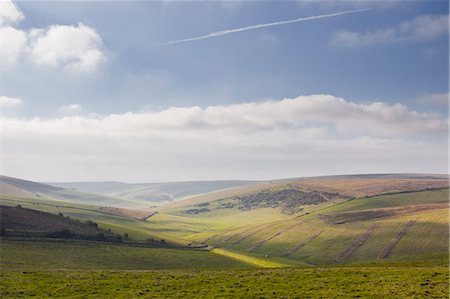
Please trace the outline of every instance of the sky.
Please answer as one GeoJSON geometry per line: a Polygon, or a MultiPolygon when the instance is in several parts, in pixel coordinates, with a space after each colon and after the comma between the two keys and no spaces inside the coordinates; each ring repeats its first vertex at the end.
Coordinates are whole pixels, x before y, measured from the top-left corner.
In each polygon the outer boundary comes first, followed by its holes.
{"type": "Polygon", "coordinates": [[[233,179],[266,179],[358,173],[448,173],[449,45],[449,5],[448,1],[222,1],[1,1],[1,174],[38,181],[100,181],[149,182],[233,179]]]}

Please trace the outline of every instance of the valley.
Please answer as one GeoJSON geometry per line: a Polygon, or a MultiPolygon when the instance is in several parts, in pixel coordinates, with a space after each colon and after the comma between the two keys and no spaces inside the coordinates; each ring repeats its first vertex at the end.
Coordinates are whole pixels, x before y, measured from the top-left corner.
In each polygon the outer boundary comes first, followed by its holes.
{"type": "MultiPolygon", "coordinates": [[[[135,272],[136,277],[166,277],[164,283],[141,294],[143,286],[136,286],[129,290],[119,287],[121,296],[173,296],[192,291],[188,298],[202,293],[202,287],[192,287],[193,282],[205,284],[203,276],[210,276],[217,295],[233,291],[240,295],[278,297],[265,292],[270,288],[287,296],[295,294],[268,283],[257,292],[257,281],[247,282],[243,279],[232,279],[234,286],[242,282],[243,288],[218,287],[232,273],[258,273],[276,284],[279,276],[300,277],[312,287],[321,285],[321,279],[336,279],[349,272],[357,278],[360,272],[375,278],[377,272],[383,269],[392,274],[392,287],[365,289],[365,281],[358,292],[370,296],[390,291],[400,297],[419,296],[423,290],[420,284],[404,285],[401,278],[415,270],[427,277],[428,273],[439,273],[429,279],[434,288],[426,290],[438,296],[448,287],[448,280],[435,278],[448,277],[449,239],[449,200],[448,177],[444,175],[405,175],[346,176],[293,179],[255,183],[203,193],[202,187],[195,195],[157,205],[152,202],[126,205],[128,198],[115,197],[119,204],[101,199],[93,204],[95,194],[79,197],[59,197],[69,192],[85,194],[81,191],[14,179],[2,180],[2,220],[1,259],[3,296],[12,292],[36,292],[29,279],[64,279],[68,274],[84,277],[90,281],[105,270],[105,282],[118,286],[126,273],[113,271],[164,271],[155,273],[135,272]],[[177,291],[164,289],[171,283],[168,277],[181,275],[182,286],[177,291]],[[25,289],[19,289],[13,284],[14,277],[20,278],[25,289]],[[51,233],[60,232],[64,229],[72,232],[69,237],[51,233]],[[324,276],[311,277],[313,272],[324,276]]],[[[102,282],[97,294],[108,294],[102,282]]],[[[291,288],[302,288],[294,283],[291,288]]],[[[41,290],[47,295],[52,290],[41,290]]]]}

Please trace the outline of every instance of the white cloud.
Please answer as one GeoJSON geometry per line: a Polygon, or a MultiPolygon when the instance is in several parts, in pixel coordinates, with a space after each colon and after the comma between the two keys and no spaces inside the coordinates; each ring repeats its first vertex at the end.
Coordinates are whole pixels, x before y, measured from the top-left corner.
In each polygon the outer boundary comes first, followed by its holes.
{"type": "Polygon", "coordinates": [[[3,26],[8,26],[16,24],[25,18],[23,14],[17,7],[14,2],[13,2],[9,0],[1,0],[0,3],[0,8],[1,12],[0,17],[0,24],[3,28],[3,26]]]}
{"type": "Polygon", "coordinates": [[[444,105],[448,106],[450,102],[450,93],[435,93],[431,94],[426,94],[417,98],[418,101],[423,103],[428,104],[444,105]]]}
{"type": "Polygon", "coordinates": [[[2,26],[1,30],[2,40],[2,46],[1,57],[2,61],[6,67],[11,67],[20,62],[27,62],[36,66],[53,69],[62,69],[77,73],[88,73],[97,70],[100,65],[106,61],[106,55],[102,39],[95,29],[81,23],[74,25],[52,25],[47,28],[32,29],[28,32],[15,28],[14,25],[25,18],[22,13],[12,2],[7,1],[5,5],[6,9],[6,13],[2,18],[2,26]]]}
{"type": "Polygon", "coordinates": [[[422,171],[443,172],[445,168],[447,120],[437,115],[416,112],[400,104],[391,105],[383,102],[369,103],[359,103],[328,95],[313,95],[289,99],[222,106],[196,107],[174,107],[158,112],[150,112],[115,114],[104,116],[68,116],[52,119],[34,118],[30,119],[4,118],[5,172],[11,175],[34,177],[41,179],[94,179],[139,180],[143,181],[162,180],[240,178],[268,178],[320,174],[362,172],[422,171]],[[32,169],[47,169],[45,175],[32,169]]]}
{"type": "Polygon", "coordinates": [[[20,30],[8,26],[0,28],[0,33],[2,42],[1,47],[0,56],[3,66],[8,68],[16,64],[21,56],[27,51],[27,34],[20,30]]]}
{"type": "MultiPolygon", "coordinates": [[[[423,134],[447,132],[447,121],[434,114],[416,112],[401,104],[391,105],[383,102],[365,103],[359,103],[348,101],[342,98],[329,95],[312,95],[276,101],[255,102],[225,106],[210,106],[203,108],[197,106],[189,107],[173,107],[157,112],[153,112],[114,114],[102,117],[75,117],[59,119],[35,119],[15,122],[15,127],[47,134],[60,134],[62,129],[65,135],[90,135],[94,134],[146,136],[153,135],[174,136],[184,138],[200,138],[209,139],[218,132],[233,132],[233,136],[246,136],[248,132],[270,134],[275,131],[286,131],[300,133],[313,128],[331,128],[342,134],[367,134],[371,136],[387,137],[398,136],[413,136],[423,134]],[[28,127],[30,123],[34,124],[28,127]]],[[[64,112],[81,112],[81,105],[74,104],[60,108],[64,112]]]]}
{"type": "Polygon", "coordinates": [[[107,59],[102,50],[103,44],[102,40],[98,33],[92,28],[81,23],[76,26],[62,25],[51,25],[47,30],[37,29],[32,30],[29,34],[30,56],[32,60],[36,65],[47,66],[54,68],[60,67],[77,72],[89,72],[93,71],[107,59]]]}
{"type": "Polygon", "coordinates": [[[3,110],[4,109],[13,109],[19,107],[23,105],[23,101],[22,100],[18,98],[14,98],[5,96],[0,96],[0,104],[3,110]]]}
{"type": "Polygon", "coordinates": [[[433,40],[443,36],[448,32],[449,22],[449,15],[422,15],[410,21],[406,21],[394,27],[365,32],[343,31],[336,32],[331,39],[331,44],[338,47],[354,47],[367,46],[377,44],[385,44],[401,42],[423,42],[433,40]]]}
{"type": "Polygon", "coordinates": [[[65,115],[76,115],[81,113],[82,111],[82,106],[79,104],[72,104],[68,105],[62,106],[57,110],[62,114],[65,115]]]}

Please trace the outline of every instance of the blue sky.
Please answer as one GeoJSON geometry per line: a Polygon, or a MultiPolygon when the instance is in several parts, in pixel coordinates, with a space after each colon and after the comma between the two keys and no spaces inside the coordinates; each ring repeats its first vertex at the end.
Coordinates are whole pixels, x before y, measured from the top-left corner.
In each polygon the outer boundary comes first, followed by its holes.
{"type": "MultiPolygon", "coordinates": [[[[192,179],[246,178],[250,179],[357,172],[446,172],[447,164],[448,86],[448,1],[356,2],[270,2],[174,2],[121,2],[105,1],[60,2],[20,1],[14,3],[16,14],[5,8],[3,15],[12,14],[3,26],[12,28],[5,44],[18,44],[3,56],[2,89],[6,127],[28,139],[36,138],[35,143],[48,157],[24,149],[29,145],[6,133],[4,139],[4,173],[41,180],[114,180],[147,181],[192,179]],[[153,132],[134,140],[132,130],[124,130],[120,143],[139,144],[139,149],[126,148],[116,140],[88,141],[104,150],[97,155],[107,158],[87,172],[93,153],[76,145],[69,149],[52,151],[56,139],[79,144],[97,122],[105,124],[114,114],[119,118],[118,128],[144,118],[139,130],[153,132]],[[318,119],[307,118],[308,112],[300,109],[297,115],[284,115],[289,110],[282,109],[269,120],[265,113],[242,112],[247,104],[255,105],[255,112],[268,101],[276,106],[283,100],[324,94],[324,99],[315,102],[309,98],[295,102],[303,108],[311,102],[318,119]],[[365,8],[370,10],[338,16],[245,31],[201,40],[172,44],[168,42],[201,36],[223,30],[365,8]],[[251,125],[233,126],[234,120],[224,117],[231,111],[264,127],[264,142],[254,139],[251,146],[242,141],[259,134],[249,133],[251,125]],[[163,122],[175,121],[181,127],[195,126],[196,116],[201,119],[202,132],[177,130],[171,138],[164,134],[165,130],[147,122],[152,117],[163,122]],[[217,125],[210,118],[224,119],[221,133],[240,137],[226,136],[229,155],[222,153],[215,140],[217,125]],[[394,164],[385,152],[399,149],[407,144],[415,150],[394,164]],[[356,121],[347,123],[346,118],[358,119],[361,112],[376,113],[372,124],[356,121]],[[331,150],[318,156],[315,146],[305,150],[304,143],[322,147],[324,141],[331,150]],[[319,102],[327,106],[341,105],[340,117],[320,106],[319,102]],[[107,171],[110,161],[119,158],[123,164],[114,171],[107,171]],[[357,151],[359,141],[369,146],[370,156],[357,151]],[[144,170],[132,171],[137,164],[156,170],[151,176],[144,170]],[[225,110],[211,116],[207,107],[221,107],[225,110]],[[70,126],[69,130],[54,133],[50,123],[58,127],[70,126]],[[353,155],[339,154],[347,145],[354,149],[353,155]],[[144,152],[134,160],[130,155],[135,150],[144,152]],[[45,161],[48,171],[42,174],[38,170],[45,161]],[[188,114],[198,106],[201,110],[198,116],[188,114]],[[377,119],[388,127],[374,128],[377,119]],[[76,170],[71,174],[63,171],[64,166],[76,170]],[[39,137],[30,127],[40,127],[39,137]],[[66,131],[79,129],[75,137],[66,131]],[[282,158],[276,152],[281,148],[286,156],[282,158]],[[362,127],[361,131],[347,129],[353,126],[362,127]],[[351,156],[359,158],[350,167],[351,156]],[[172,115],[170,110],[187,108],[172,115]],[[413,133],[405,129],[418,126],[413,133]],[[182,146],[186,151],[171,151],[182,146]],[[234,163],[216,163],[228,159],[234,163]],[[286,118],[291,120],[287,125],[281,121],[286,118]],[[326,165],[315,167],[326,159],[326,165]],[[157,141],[159,148],[152,152],[157,141]]],[[[98,134],[115,135],[106,129],[98,134]]]]}

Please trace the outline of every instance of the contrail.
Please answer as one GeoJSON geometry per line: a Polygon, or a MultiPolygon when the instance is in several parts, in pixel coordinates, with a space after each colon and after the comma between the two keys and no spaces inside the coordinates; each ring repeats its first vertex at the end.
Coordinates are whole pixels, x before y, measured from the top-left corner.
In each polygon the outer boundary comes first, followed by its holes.
{"type": "Polygon", "coordinates": [[[361,9],[351,10],[333,13],[314,16],[306,17],[283,21],[261,24],[244,27],[214,32],[206,35],[195,37],[178,40],[167,42],[161,45],[169,45],[181,43],[206,39],[211,38],[218,37],[229,34],[245,31],[268,27],[300,22],[333,17],[370,10],[370,7],[365,9],[361,9]]]}

